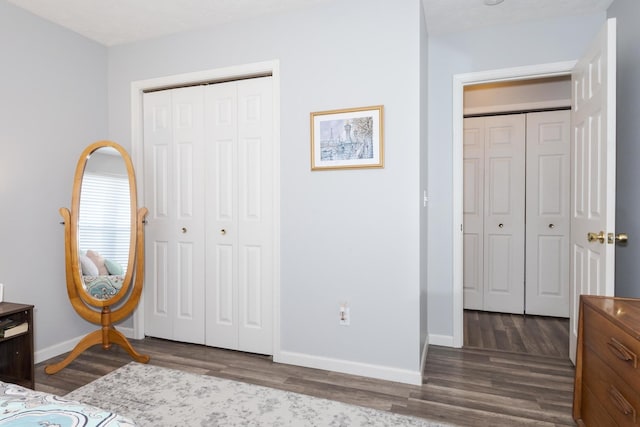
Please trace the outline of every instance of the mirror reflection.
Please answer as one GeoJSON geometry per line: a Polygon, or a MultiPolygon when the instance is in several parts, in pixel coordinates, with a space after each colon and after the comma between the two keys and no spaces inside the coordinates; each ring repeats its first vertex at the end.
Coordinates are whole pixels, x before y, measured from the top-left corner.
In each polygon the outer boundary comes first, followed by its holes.
{"type": "Polygon", "coordinates": [[[116,295],[122,288],[127,269],[129,255],[131,228],[130,182],[124,160],[118,151],[110,147],[102,147],[92,153],[86,163],[81,185],[78,224],[78,252],[82,280],[87,293],[97,299],[106,300],[116,295]]]}

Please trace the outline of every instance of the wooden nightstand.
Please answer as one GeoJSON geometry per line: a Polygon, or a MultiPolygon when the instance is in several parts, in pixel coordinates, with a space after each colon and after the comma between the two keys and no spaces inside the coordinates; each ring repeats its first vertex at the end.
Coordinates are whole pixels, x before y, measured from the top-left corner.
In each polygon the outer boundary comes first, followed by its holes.
{"type": "Polygon", "coordinates": [[[22,304],[6,302],[0,302],[0,322],[8,318],[21,322],[28,322],[28,331],[6,338],[0,338],[0,380],[6,382],[18,384],[22,386],[34,389],[35,385],[34,374],[34,354],[33,331],[33,305],[22,304]]]}

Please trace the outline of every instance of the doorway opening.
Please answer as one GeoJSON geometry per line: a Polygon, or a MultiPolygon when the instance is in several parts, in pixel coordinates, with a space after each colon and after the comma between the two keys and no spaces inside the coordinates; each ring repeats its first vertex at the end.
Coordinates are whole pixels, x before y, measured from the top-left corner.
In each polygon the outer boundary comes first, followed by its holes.
{"type": "Polygon", "coordinates": [[[568,358],[569,278],[569,198],[571,78],[567,75],[543,78],[472,85],[464,88],[464,189],[463,217],[464,249],[464,346],[568,358]]]}
{"type": "Polygon", "coordinates": [[[570,265],[570,358],[575,364],[578,334],[579,297],[584,294],[610,296],[614,294],[615,228],[615,134],[616,112],[615,105],[616,81],[616,19],[608,19],[579,60],[574,61],[458,75],[453,76],[453,176],[452,185],[455,196],[452,203],[453,219],[453,346],[462,347],[463,333],[463,171],[462,165],[463,95],[464,87],[471,84],[567,75],[572,75],[571,153],[571,201],[570,244],[571,248],[570,265]]]}
{"type": "Polygon", "coordinates": [[[464,74],[454,76],[453,99],[453,188],[454,192],[453,221],[454,231],[453,247],[454,251],[453,260],[454,305],[453,310],[453,346],[462,347],[464,343],[464,288],[463,281],[464,259],[464,235],[463,231],[464,193],[464,177],[463,150],[464,128],[464,92],[467,87],[492,83],[525,81],[539,79],[568,76],[571,72],[575,65],[575,61],[556,63],[464,74]]]}

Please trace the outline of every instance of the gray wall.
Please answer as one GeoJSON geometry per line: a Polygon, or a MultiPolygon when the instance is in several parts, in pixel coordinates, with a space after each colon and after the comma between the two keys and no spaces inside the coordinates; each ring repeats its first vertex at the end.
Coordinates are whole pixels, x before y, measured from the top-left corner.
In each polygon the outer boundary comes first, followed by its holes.
{"type": "Polygon", "coordinates": [[[456,74],[574,60],[581,55],[606,18],[604,13],[501,26],[447,35],[429,37],[429,87],[428,91],[429,139],[428,145],[429,153],[428,171],[429,183],[429,253],[428,271],[429,293],[429,332],[431,337],[437,336],[443,341],[453,336],[453,302],[452,251],[453,245],[452,205],[452,78],[456,74]]]}
{"type": "Polygon", "coordinates": [[[608,10],[608,16],[617,18],[617,168],[616,233],[624,232],[629,234],[628,246],[616,246],[615,292],[617,296],[632,297],[640,297],[640,169],[637,164],[640,159],[640,81],[638,75],[640,68],[640,2],[636,0],[615,0],[608,10]]]}
{"type": "Polygon", "coordinates": [[[132,81],[275,59],[280,60],[281,92],[281,337],[283,352],[307,355],[318,360],[330,359],[418,372],[420,351],[420,189],[420,0],[353,0],[338,1],[306,9],[194,32],[109,48],[109,131],[111,138],[129,146],[131,133],[130,86],[132,81]],[[309,112],[381,104],[385,106],[385,168],[377,170],[310,171],[309,112]],[[349,327],[339,326],[337,315],[340,301],[349,301],[352,319],[349,327]]]}
{"type": "Polygon", "coordinates": [[[0,281],[5,284],[5,300],[35,304],[35,350],[56,346],[94,329],[73,311],[66,293],[64,262],[64,235],[58,208],[70,206],[73,176],[79,155],[86,145],[107,136],[106,84],[107,56],[106,48],[34,16],[3,1],[0,5],[0,47],[2,67],[0,83],[0,215],[0,281]]]}

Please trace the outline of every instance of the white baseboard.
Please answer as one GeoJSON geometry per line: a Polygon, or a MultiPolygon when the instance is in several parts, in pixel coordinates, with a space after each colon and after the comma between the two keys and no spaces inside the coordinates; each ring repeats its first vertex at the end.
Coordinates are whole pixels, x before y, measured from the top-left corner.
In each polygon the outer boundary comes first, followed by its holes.
{"type": "MultiPolygon", "coordinates": [[[[34,354],[34,363],[38,363],[71,351],[85,335],[82,335],[40,350],[36,351],[34,354]]],[[[124,334],[127,338],[131,338],[134,336],[134,332],[133,328],[128,328],[118,327],[118,330],[124,334]]]]}
{"type": "MultiPolygon", "coordinates": [[[[422,385],[422,375],[420,371],[414,371],[378,365],[369,364],[316,356],[300,353],[281,351],[274,355],[274,362],[280,363],[326,370],[348,374],[404,383],[414,385],[422,385]]],[[[39,350],[35,354],[35,363],[39,363],[43,361],[67,352],[71,351],[75,346],[84,336],[80,336],[61,343],[39,350]]],[[[117,329],[122,332],[127,338],[133,338],[136,331],[132,328],[123,328],[121,327],[117,329]]],[[[428,342],[431,344],[431,335],[428,342]]]]}
{"type": "Polygon", "coordinates": [[[428,338],[429,345],[433,345],[449,347],[455,347],[454,342],[453,336],[444,335],[440,335],[430,334],[428,338]]]}
{"type": "Polygon", "coordinates": [[[274,356],[274,362],[293,365],[326,370],[348,374],[368,377],[414,385],[422,385],[422,377],[421,372],[401,369],[378,365],[368,364],[316,356],[305,354],[282,351],[274,356]]]}

